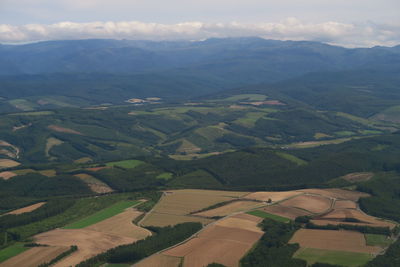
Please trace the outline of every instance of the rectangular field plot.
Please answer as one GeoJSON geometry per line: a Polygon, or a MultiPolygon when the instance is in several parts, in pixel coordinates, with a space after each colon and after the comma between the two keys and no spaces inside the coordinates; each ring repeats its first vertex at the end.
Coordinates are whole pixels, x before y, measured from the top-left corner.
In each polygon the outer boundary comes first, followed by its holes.
{"type": "Polygon", "coordinates": [[[120,213],[126,209],[133,206],[137,205],[142,202],[138,201],[123,201],[117,203],[90,216],[76,222],[70,224],[64,227],[64,229],[78,229],[86,227],[94,224],[104,220],[120,213]]]}
{"type": "Polygon", "coordinates": [[[262,218],[268,218],[277,221],[286,223],[290,222],[290,219],[286,218],[276,215],[264,212],[265,211],[258,210],[254,210],[256,211],[251,211],[246,213],[252,215],[262,218]]]}
{"type": "Polygon", "coordinates": [[[27,247],[23,247],[25,246],[21,243],[16,243],[16,244],[0,250],[0,263],[21,253],[31,248],[27,247]]]}
{"type": "Polygon", "coordinates": [[[367,245],[371,246],[375,246],[386,247],[390,245],[393,241],[393,240],[384,235],[374,234],[365,234],[365,237],[367,245]]]}
{"type": "Polygon", "coordinates": [[[373,259],[373,255],[366,253],[361,253],[342,251],[335,251],[319,249],[311,248],[302,248],[294,254],[294,258],[306,260],[309,265],[310,265],[316,262],[332,264],[333,265],[339,265],[351,267],[355,267],[362,266],[369,261],[373,259]]]}

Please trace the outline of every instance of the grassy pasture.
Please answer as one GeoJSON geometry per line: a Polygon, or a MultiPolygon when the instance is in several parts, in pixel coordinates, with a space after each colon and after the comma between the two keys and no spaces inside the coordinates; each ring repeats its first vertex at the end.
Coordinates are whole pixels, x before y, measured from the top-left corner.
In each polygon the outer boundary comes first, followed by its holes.
{"type": "Polygon", "coordinates": [[[64,229],[80,229],[94,224],[104,220],[120,213],[126,209],[127,208],[137,205],[142,202],[138,201],[122,201],[120,202],[119,202],[92,215],[70,224],[64,227],[64,229]]]}
{"type": "Polygon", "coordinates": [[[0,251],[0,263],[6,261],[6,260],[15,256],[31,248],[27,247],[24,247],[24,244],[22,243],[17,243],[1,250],[0,251]]]}
{"type": "Polygon", "coordinates": [[[385,235],[373,234],[365,234],[365,237],[367,245],[371,246],[375,246],[386,247],[390,245],[393,241],[386,236],[385,235]]]}
{"type": "Polygon", "coordinates": [[[234,95],[230,97],[222,99],[218,99],[217,101],[222,101],[231,102],[247,100],[248,101],[262,101],[266,99],[267,97],[266,95],[256,94],[241,94],[239,95],[234,95]]]}
{"type": "Polygon", "coordinates": [[[144,161],[136,160],[123,160],[121,161],[110,162],[106,163],[107,168],[108,167],[119,167],[128,169],[129,168],[134,168],[144,163],[142,162],[144,161]]]}
{"type": "Polygon", "coordinates": [[[275,220],[279,222],[287,223],[290,222],[290,219],[286,218],[276,215],[264,212],[265,211],[257,210],[253,210],[255,211],[250,211],[246,213],[248,214],[262,218],[267,218],[275,220]]]}
{"type": "Polygon", "coordinates": [[[310,265],[316,262],[326,263],[334,265],[339,265],[351,267],[355,267],[362,266],[369,261],[374,257],[370,254],[366,253],[362,253],[339,251],[325,250],[321,249],[307,248],[301,248],[295,253],[294,258],[302,259],[307,261],[310,265]]]}
{"type": "Polygon", "coordinates": [[[51,115],[55,113],[52,111],[35,111],[33,112],[27,112],[13,113],[8,115],[17,116],[36,116],[51,115]]]}
{"type": "Polygon", "coordinates": [[[159,179],[168,180],[172,178],[173,176],[173,174],[171,173],[165,172],[160,174],[155,178],[159,179]]]}

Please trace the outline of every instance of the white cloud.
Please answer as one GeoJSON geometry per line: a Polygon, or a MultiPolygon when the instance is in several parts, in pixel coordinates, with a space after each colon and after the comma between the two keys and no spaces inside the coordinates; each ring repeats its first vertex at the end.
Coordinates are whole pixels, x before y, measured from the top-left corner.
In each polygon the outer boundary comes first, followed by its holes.
{"type": "Polygon", "coordinates": [[[331,21],[320,23],[305,23],[295,18],[289,18],[280,22],[256,23],[250,24],[234,22],[226,23],[214,23],[188,22],[173,24],[147,23],[136,21],[73,23],[75,22],[63,22],[52,24],[30,24],[17,26],[4,24],[0,24],[0,42],[5,43],[32,42],[36,41],[49,40],[79,39],[96,38],[132,39],[141,40],[177,40],[181,39],[192,40],[198,40],[213,37],[234,37],[257,36],[269,39],[294,40],[308,40],[319,41],[351,47],[357,46],[362,47],[368,47],[376,45],[383,45],[392,46],[400,43],[400,25],[380,25],[371,23],[359,24],[342,23],[331,21]]]}

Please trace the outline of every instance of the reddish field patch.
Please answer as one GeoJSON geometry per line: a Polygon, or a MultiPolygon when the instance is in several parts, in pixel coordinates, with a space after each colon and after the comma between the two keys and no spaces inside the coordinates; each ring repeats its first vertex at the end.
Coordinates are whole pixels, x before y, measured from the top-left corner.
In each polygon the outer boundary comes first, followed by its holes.
{"type": "Polygon", "coordinates": [[[301,209],[308,211],[312,213],[321,213],[326,211],[331,207],[332,201],[332,200],[325,197],[320,196],[316,195],[301,195],[296,197],[295,197],[280,203],[281,206],[292,207],[298,208],[301,209]]]}
{"type": "Polygon", "coordinates": [[[5,171],[4,172],[0,172],[0,178],[4,178],[2,179],[7,180],[15,176],[17,176],[17,174],[13,172],[5,171]]]}
{"type": "Polygon", "coordinates": [[[289,242],[290,243],[299,243],[300,247],[323,249],[331,250],[344,251],[367,253],[371,253],[375,254],[380,252],[382,249],[378,247],[371,246],[367,246],[364,235],[358,232],[339,230],[341,231],[327,230],[301,229],[297,231],[289,242]]]}

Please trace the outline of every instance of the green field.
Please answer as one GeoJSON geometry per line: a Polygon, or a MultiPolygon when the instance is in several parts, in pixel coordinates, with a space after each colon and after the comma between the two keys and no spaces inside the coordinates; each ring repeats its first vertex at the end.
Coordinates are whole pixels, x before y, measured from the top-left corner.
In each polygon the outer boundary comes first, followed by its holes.
{"type": "Polygon", "coordinates": [[[246,213],[252,215],[262,218],[268,218],[276,221],[281,222],[287,223],[290,222],[290,219],[276,215],[264,212],[265,211],[257,210],[253,210],[255,211],[250,211],[246,213]]]}
{"type": "Polygon", "coordinates": [[[308,248],[301,248],[295,253],[294,257],[301,259],[306,260],[310,265],[316,262],[332,264],[333,265],[339,265],[351,267],[355,267],[362,266],[369,261],[373,259],[373,256],[367,253],[360,253],[340,251],[333,251],[320,249],[308,248]]]}
{"type": "Polygon", "coordinates": [[[171,173],[165,172],[160,174],[155,178],[159,179],[168,180],[172,178],[173,176],[173,174],[171,173]]]}
{"type": "Polygon", "coordinates": [[[106,166],[111,167],[119,167],[128,169],[129,168],[134,168],[144,163],[142,162],[144,161],[136,160],[122,160],[124,161],[120,161],[110,162],[106,163],[106,166]]]}
{"type": "Polygon", "coordinates": [[[1,250],[0,251],[0,263],[21,253],[31,248],[28,247],[24,247],[24,244],[22,243],[17,243],[1,250]]]}
{"type": "Polygon", "coordinates": [[[82,219],[76,222],[70,224],[64,227],[64,229],[78,229],[86,227],[104,220],[116,215],[120,213],[125,210],[125,209],[136,205],[142,202],[138,201],[121,201],[88,217],[82,219]]]}
{"type": "Polygon", "coordinates": [[[385,235],[373,234],[365,234],[365,237],[367,245],[372,246],[377,246],[386,247],[390,245],[393,241],[386,236],[385,235]]]}
{"type": "Polygon", "coordinates": [[[237,95],[234,95],[230,97],[219,100],[217,101],[233,101],[231,102],[237,101],[241,101],[245,100],[250,101],[262,101],[266,99],[267,97],[266,95],[256,94],[241,94],[237,95]]]}

